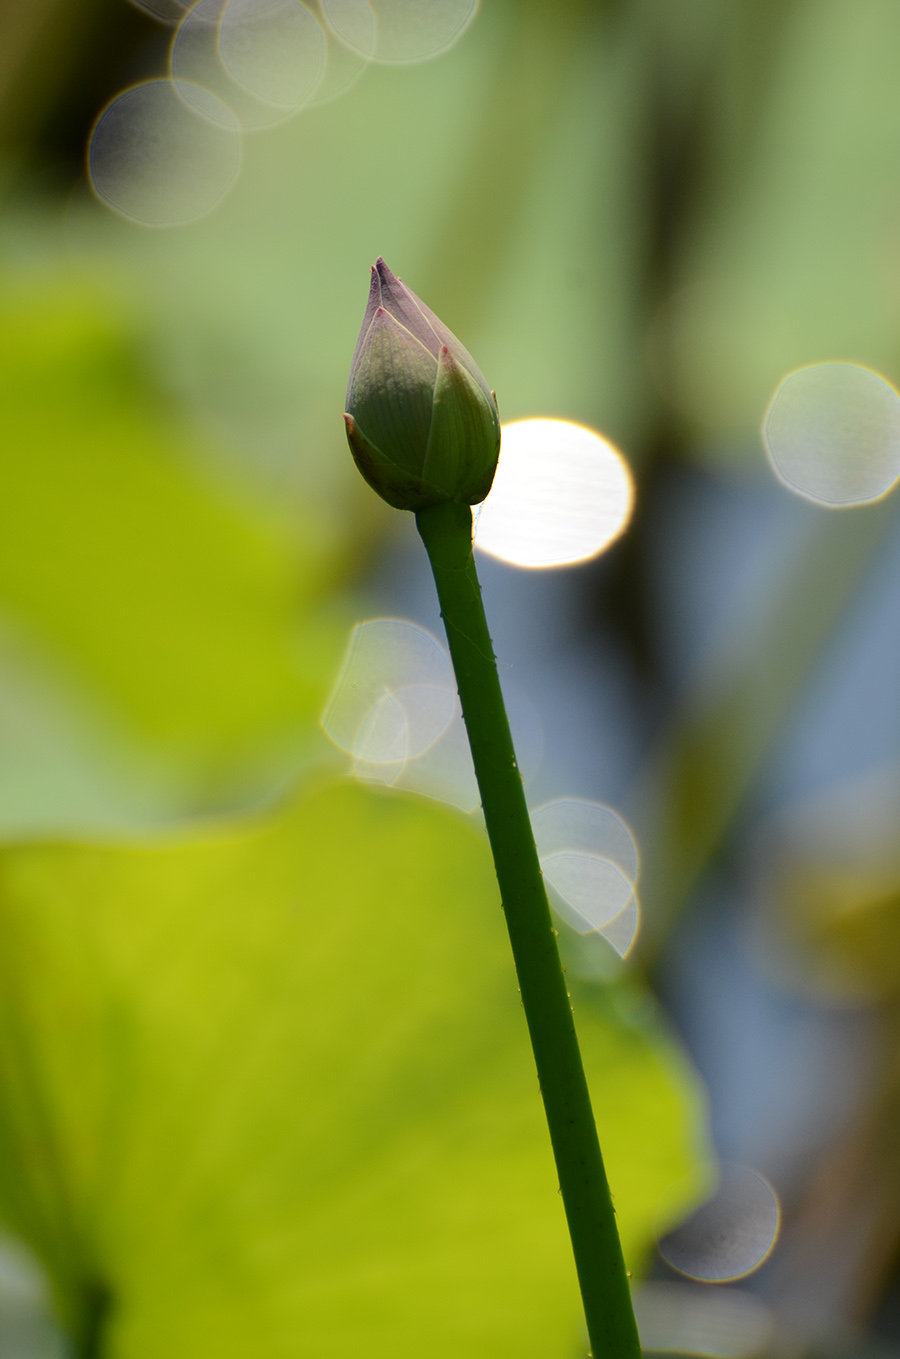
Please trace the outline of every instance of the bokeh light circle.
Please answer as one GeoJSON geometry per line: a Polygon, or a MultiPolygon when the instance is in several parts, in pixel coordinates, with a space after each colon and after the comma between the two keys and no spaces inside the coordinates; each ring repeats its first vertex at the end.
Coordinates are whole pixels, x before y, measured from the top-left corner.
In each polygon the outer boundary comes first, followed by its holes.
{"type": "Polygon", "coordinates": [[[761,1266],[772,1252],[780,1231],[780,1206],[777,1194],[767,1179],[755,1169],[742,1164],[726,1163],[719,1167],[718,1183],[712,1196],[674,1231],[659,1242],[658,1249],[668,1264],[679,1273],[694,1280],[711,1283],[727,1283],[745,1277],[761,1266]]]}
{"type": "Polygon", "coordinates": [[[537,418],[512,422],[503,426],[501,452],[494,483],[477,516],[474,540],[476,548],[512,565],[539,569],[571,565],[595,557],[622,533],[630,518],[634,497],[633,481],[625,460],[609,441],[591,428],[565,420],[537,418]]]}
{"type": "Polygon", "coordinates": [[[370,62],[335,37],[329,29],[323,29],[326,41],[325,70],[323,80],[310,103],[310,108],[333,102],[341,97],[354,87],[369,68],[370,62]]]}
{"type": "Polygon", "coordinates": [[[638,847],[630,828],[613,808],[582,799],[562,798],[545,804],[531,812],[532,825],[551,904],[557,916],[578,934],[601,934],[621,957],[625,957],[633,946],[641,923],[636,887],[639,865],[638,847]]]}
{"type": "Polygon", "coordinates": [[[114,98],[99,115],[88,140],[87,169],[93,191],[105,204],[133,222],[154,227],[185,225],[204,217],[218,206],[238,179],[242,160],[242,139],[237,120],[227,107],[206,89],[192,86],[190,103],[185,103],[169,80],[149,80],[130,87],[114,98]]]}
{"type": "Polygon", "coordinates": [[[766,1302],[743,1289],[723,1286],[713,1289],[698,1283],[642,1282],[635,1294],[635,1311],[643,1352],[674,1353],[681,1356],[706,1356],[710,1359],[758,1359],[765,1354],[775,1353],[774,1342],[777,1327],[774,1312],[766,1302]]]}
{"type": "Polygon", "coordinates": [[[633,887],[619,867],[601,856],[570,850],[562,850],[541,858],[541,865],[547,886],[556,894],[553,904],[556,911],[577,933],[601,932],[621,915],[633,898],[633,887]]]}
{"type": "Polygon", "coordinates": [[[607,805],[578,798],[559,798],[541,805],[531,813],[532,826],[540,854],[547,854],[567,850],[598,854],[616,864],[630,884],[636,884],[639,871],[639,852],[634,833],[617,811],[607,805]]]}
{"type": "Polygon", "coordinates": [[[418,63],[436,57],[455,44],[471,24],[477,12],[479,0],[396,0],[322,0],[322,11],[326,21],[336,36],[351,49],[368,60],[390,64],[418,63]]]}
{"type": "Polygon", "coordinates": [[[298,0],[196,0],[180,22],[172,41],[169,60],[171,76],[181,97],[193,107],[198,87],[214,95],[246,132],[267,129],[287,121],[314,99],[325,78],[327,60],[325,32],[314,14],[298,0]]]}
{"type": "Polygon", "coordinates": [[[219,54],[226,73],[252,96],[292,113],[306,105],[317,92],[325,74],[326,44],[324,31],[313,13],[297,0],[229,0],[219,24],[218,40],[219,54]]]}
{"type": "Polygon", "coordinates": [[[365,764],[400,764],[423,755],[446,730],[458,706],[450,657],[437,639],[422,627],[402,619],[374,619],[357,625],[352,631],[344,660],[321,721],[324,731],[335,744],[365,764]]]}
{"type": "Polygon", "coordinates": [[[131,0],[132,4],[137,8],[165,23],[177,23],[190,5],[191,0],[131,0]]]}
{"type": "MultiPolygon", "coordinates": [[[[376,617],[353,627],[344,658],[319,723],[330,740],[351,757],[350,774],[357,779],[403,788],[471,812],[479,806],[480,800],[449,652],[435,636],[411,620],[376,617]]],[[[513,687],[505,696],[519,757],[519,768],[525,783],[539,762],[543,740],[538,717],[529,703],[513,687]]]]}
{"type": "Polygon", "coordinates": [[[808,499],[827,506],[849,506],[867,503],[885,496],[900,476],[900,395],[886,378],[863,366],[844,362],[822,362],[798,369],[783,378],[770,403],[763,422],[763,440],[769,459],[778,477],[786,486],[808,499]]]}

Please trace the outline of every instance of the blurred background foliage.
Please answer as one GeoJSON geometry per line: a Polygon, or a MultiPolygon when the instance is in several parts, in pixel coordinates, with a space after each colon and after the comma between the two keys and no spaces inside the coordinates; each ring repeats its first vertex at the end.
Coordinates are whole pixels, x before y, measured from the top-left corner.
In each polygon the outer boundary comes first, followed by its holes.
{"type": "MultiPolygon", "coordinates": [[[[84,169],[88,134],[103,105],[131,82],[164,74],[171,31],[123,0],[30,0],[0,17],[0,832],[0,1213],[9,1236],[0,1273],[0,1353],[18,1358],[63,1353],[40,1288],[79,1356],[384,1353],[577,1355],[581,1344],[577,1300],[484,843],[461,816],[435,804],[351,785],[317,726],[351,623],[378,612],[438,622],[411,524],[373,498],[351,465],[339,417],[371,261],[382,255],[466,342],[497,390],[503,419],[553,414],[597,427],[628,455],[638,487],[632,528],[600,562],[542,577],[485,562],[485,591],[501,660],[544,723],[545,758],[531,794],[597,797],[627,812],[643,845],[643,937],[625,969],[578,986],[578,1012],[629,1260],[654,1285],[675,1279],[651,1247],[706,1184],[705,1148],[762,1170],[782,1196],[781,1243],[741,1291],[761,1303],[769,1328],[737,1347],[737,1319],[703,1353],[889,1353],[898,1341],[898,1103],[900,544],[893,501],[832,513],[790,497],[764,462],[759,421],[779,377],[800,363],[844,357],[900,378],[900,10],[889,0],[603,0],[488,0],[453,49],[419,66],[372,65],[344,96],[244,141],[241,179],[215,212],[190,226],[154,231],[113,215],[92,196],[84,169]]],[[[593,964],[565,938],[573,977],[593,964]]]]}

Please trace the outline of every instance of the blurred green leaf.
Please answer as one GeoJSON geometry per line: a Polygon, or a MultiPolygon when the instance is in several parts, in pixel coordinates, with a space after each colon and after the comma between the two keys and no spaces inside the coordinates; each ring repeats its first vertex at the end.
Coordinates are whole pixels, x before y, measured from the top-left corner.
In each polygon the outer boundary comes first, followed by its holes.
{"type": "Polygon", "coordinates": [[[0,297],[0,606],[11,630],[86,702],[102,712],[116,735],[141,745],[195,789],[258,766],[309,737],[341,647],[339,629],[320,614],[321,599],[335,571],[338,545],[321,521],[297,514],[290,529],[277,514],[214,467],[204,442],[166,405],[144,376],[137,333],[94,280],[52,272],[0,297]]]}
{"type": "Polygon", "coordinates": [[[719,147],[679,269],[678,286],[658,317],[654,343],[665,334],[674,366],[667,397],[686,415],[703,458],[723,465],[758,462],[758,425],[778,381],[786,371],[815,360],[843,357],[870,365],[896,380],[896,179],[893,170],[900,99],[894,59],[900,37],[900,10],[889,0],[872,0],[850,7],[837,0],[824,0],[818,5],[780,5],[767,16],[755,7],[732,7],[733,36],[718,62],[719,98],[715,137],[719,147]]]}
{"type": "MultiPolygon", "coordinates": [[[[36,1249],[48,1266],[67,1325],[78,1330],[90,1290],[111,1290],[109,1359],[217,1355],[368,1355],[501,1356],[564,1354],[577,1348],[581,1316],[563,1217],[486,841],[457,815],[425,803],[344,784],[318,788],[276,815],[142,846],[23,845],[0,855],[0,1210],[8,1226],[36,1249]]],[[[702,1118],[694,1081],[642,992],[632,988],[578,1004],[580,1028],[627,1256],[638,1268],[656,1227],[670,1223],[698,1192],[702,1118]]]]}

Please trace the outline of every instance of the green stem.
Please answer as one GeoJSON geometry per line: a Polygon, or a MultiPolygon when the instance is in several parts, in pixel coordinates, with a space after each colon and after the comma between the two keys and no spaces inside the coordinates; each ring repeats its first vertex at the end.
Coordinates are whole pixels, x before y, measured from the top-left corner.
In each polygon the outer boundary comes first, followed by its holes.
{"type": "Polygon", "coordinates": [[[112,1294],[106,1285],[96,1280],[91,1280],[84,1285],[83,1310],[79,1334],[75,1342],[73,1359],[100,1359],[105,1349],[107,1326],[113,1302],[112,1294]]]}
{"type": "Polygon", "coordinates": [[[594,1359],[638,1359],[641,1354],[627,1276],[566,987],[523,788],[516,761],[473,558],[471,509],[464,505],[445,503],[420,511],[416,517],[435,580],[456,677],[551,1138],[594,1359]]]}

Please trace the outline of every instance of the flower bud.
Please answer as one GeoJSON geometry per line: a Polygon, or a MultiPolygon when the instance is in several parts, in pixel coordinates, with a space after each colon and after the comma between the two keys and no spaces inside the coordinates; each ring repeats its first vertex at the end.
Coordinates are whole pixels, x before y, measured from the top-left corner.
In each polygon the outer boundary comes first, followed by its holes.
{"type": "Polygon", "coordinates": [[[474,361],[457,339],[416,295],[395,277],[380,258],[372,270],[369,299],[351,364],[345,419],[349,444],[355,461],[365,480],[392,506],[415,511],[446,501],[475,504],[486,498],[495,473],[500,443],[500,424],[495,398],[474,361]]]}

